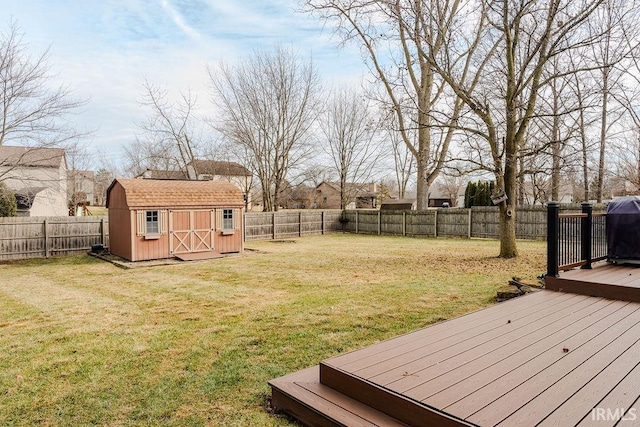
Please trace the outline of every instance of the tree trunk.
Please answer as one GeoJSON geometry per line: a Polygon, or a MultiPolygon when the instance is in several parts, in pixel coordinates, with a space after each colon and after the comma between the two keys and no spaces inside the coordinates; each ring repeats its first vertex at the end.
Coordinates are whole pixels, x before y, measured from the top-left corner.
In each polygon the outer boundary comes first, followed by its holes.
{"type": "Polygon", "coordinates": [[[517,257],[516,235],[515,218],[515,207],[513,203],[506,202],[500,205],[500,257],[505,258],[517,257]]]}
{"type": "Polygon", "coordinates": [[[500,203],[500,224],[499,228],[500,234],[500,257],[505,258],[512,258],[518,256],[516,241],[516,207],[517,165],[515,160],[509,160],[509,158],[513,159],[515,156],[511,156],[507,155],[507,160],[505,165],[504,180],[503,187],[508,198],[505,202],[500,203]]]}
{"type": "Polygon", "coordinates": [[[425,162],[418,158],[417,167],[417,197],[416,210],[425,210],[428,208],[429,188],[427,168],[425,162]]]}
{"type": "Polygon", "coordinates": [[[603,79],[602,83],[603,87],[603,95],[601,115],[600,144],[598,167],[597,185],[596,192],[597,203],[602,203],[603,197],[605,162],[605,153],[607,130],[608,97],[609,72],[609,68],[603,68],[603,79]]]}

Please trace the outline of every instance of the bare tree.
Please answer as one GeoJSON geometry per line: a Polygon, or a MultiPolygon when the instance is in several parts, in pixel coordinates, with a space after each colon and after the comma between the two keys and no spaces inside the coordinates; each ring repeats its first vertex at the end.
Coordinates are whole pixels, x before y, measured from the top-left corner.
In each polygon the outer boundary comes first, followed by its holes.
{"type": "Polygon", "coordinates": [[[378,99],[395,118],[399,136],[415,159],[417,182],[417,209],[427,209],[429,188],[439,174],[444,164],[462,106],[462,102],[448,90],[445,83],[429,64],[428,58],[439,56],[445,47],[447,31],[442,31],[441,26],[447,27],[457,25],[454,19],[460,2],[443,2],[435,0],[383,0],[379,1],[357,0],[306,0],[307,9],[318,14],[328,23],[334,25],[344,43],[354,41],[360,45],[373,75],[381,85],[383,96],[378,99]],[[418,138],[411,138],[414,130],[418,138]]]}
{"type": "Polygon", "coordinates": [[[344,210],[354,197],[354,186],[348,184],[368,181],[375,165],[381,154],[376,132],[377,127],[371,113],[370,101],[357,91],[343,87],[332,92],[325,113],[321,115],[319,124],[326,141],[322,146],[333,162],[333,168],[339,177],[340,195],[340,208],[344,210]]]}
{"type": "Polygon", "coordinates": [[[94,202],[88,193],[91,188],[86,188],[93,185],[93,178],[94,160],[87,144],[79,141],[67,147],[65,151],[68,172],[67,189],[67,193],[68,203],[71,208],[75,208],[80,203],[87,203],[92,204],[94,202]]]}
{"type": "Polygon", "coordinates": [[[138,173],[149,167],[154,168],[159,166],[166,170],[181,171],[186,178],[195,179],[189,172],[188,165],[195,159],[196,155],[202,144],[204,124],[196,115],[197,107],[197,98],[189,91],[180,93],[177,101],[172,101],[167,90],[146,80],[143,82],[144,94],[140,104],[148,108],[149,112],[145,121],[139,124],[142,134],[137,136],[135,146],[125,151],[129,164],[129,168],[138,173]]]}
{"type": "MultiPolygon", "coordinates": [[[[48,63],[49,51],[32,57],[27,50],[28,46],[15,22],[11,22],[5,30],[0,33],[0,147],[7,144],[13,144],[36,149],[55,147],[62,147],[65,143],[72,142],[85,135],[73,127],[68,121],[68,117],[87,101],[74,99],[70,88],[64,85],[51,89],[51,83],[55,75],[48,63]]],[[[0,163],[0,180],[12,170],[11,166],[21,163],[21,159],[13,159],[10,165],[0,163]]],[[[29,150],[23,150],[23,157],[29,155],[29,150]]]]}
{"type": "Polygon", "coordinates": [[[236,147],[238,155],[260,181],[264,211],[278,210],[279,197],[285,185],[288,173],[310,154],[312,147],[310,143],[310,130],[317,113],[320,82],[312,61],[303,62],[294,52],[278,46],[273,52],[258,52],[234,66],[221,65],[218,69],[208,69],[213,92],[213,102],[221,109],[220,122],[215,125],[230,143],[236,147]]]}
{"type": "Polygon", "coordinates": [[[599,34],[584,35],[579,32],[602,1],[551,0],[544,2],[529,0],[519,2],[479,0],[468,7],[472,19],[467,26],[462,26],[452,33],[446,26],[441,26],[448,44],[444,50],[454,52],[464,51],[472,67],[472,78],[462,79],[463,66],[452,57],[448,60],[429,54],[429,63],[464,102],[472,116],[465,123],[467,129],[487,155],[489,161],[483,165],[495,174],[498,192],[495,196],[500,208],[500,257],[512,257],[517,255],[515,220],[516,193],[518,185],[518,161],[531,120],[537,113],[539,91],[546,83],[544,72],[552,58],[569,49],[598,41],[599,34]]]}
{"type": "Polygon", "coordinates": [[[602,35],[600,42],[592,45],[592,59],[598,66],[596,72],[599,76],[595,79],[600,95],[600,124],[598,144],[599,148],[595,195],[598,203],[603,201],[603,188],[605,180],[605,170],[607,141],[611,139],[611,134],[618,121],[622,119],[624,109],[616,100],[616,94],[624,91],[624,78],[628,74],[624,61],[627,57],[637,46],[637,42],[631,48],[629,35],[634,32],[629,26],[638,26],[636,22],[638,17],[637,6],[628,5],[628,2],[619,0],[610,0],[603,2],[602,7],[598,8],[591,21],[590,32],[602,35]]]}
{"type": "Polygon", "coordinates": [[[324,164],[320,163],[314,163],[304,168],[304,169],[300,175],[300,183],[307,183],[315,188],[323,182],[332,180],[335,178],[334,171],[328,166],[324,164]]]}
{"type": "Polygon", "coordinates": [[[455,174],[443,174],[443,175],[440,181],[440,187],[443,192],[451,201],[451,207],[458,207],[458,195],[463,185],[467,184],[466,183],[463,177],[459,175],[455,174]]]}
{"type": "MultiPolygon", "coordinates": [[[[404,142],[400,133],[395,130],[397,126],[390,125],[386,129],[393,155],[395,179],[398,190],[398,197],[402,199],[406,198],[408,185],[413,176],[415,168],[415,158],[404,142]]],[[[415,141],[416,133],[409,130],[406,133],[410,140],[415,141]]],[[[393,118],[389,119],[393,122],[393,118]]]]}

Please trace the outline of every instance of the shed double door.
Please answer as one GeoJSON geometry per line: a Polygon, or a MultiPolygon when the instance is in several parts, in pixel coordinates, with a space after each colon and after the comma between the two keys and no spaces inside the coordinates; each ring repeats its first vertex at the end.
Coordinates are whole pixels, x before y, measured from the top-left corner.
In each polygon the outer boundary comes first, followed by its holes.
{"type": "Polygon", "coordinates": [[[169,210],[169,235],[170,252],[172,255],[177,254],[212,251],[214,250],[214,210],[169,210]]]}

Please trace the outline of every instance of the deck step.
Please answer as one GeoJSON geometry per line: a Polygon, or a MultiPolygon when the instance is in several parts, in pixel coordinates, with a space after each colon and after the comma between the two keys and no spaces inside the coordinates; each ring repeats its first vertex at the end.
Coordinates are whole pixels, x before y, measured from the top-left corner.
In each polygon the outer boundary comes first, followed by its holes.
{"type": "Polygon", "coordinates": [[[321,384],[372,408],[377,408],[389,416],[413,427],[425,427],[432,426],[453,427],[468,426],[472,424],[402,395],[366,380],[332,365],[330,359],[320,363],[319,367],[321,384]]]}
{"type": "Polygon", "coordinates": [[[379,426],[400,427],[406,427],[407,425],[379,411],[340,393],[329,387],[320,383],[319,378],[319,365],[286,376],[269,381],[272,391],[272,405],[276,410],[286,413],[305,425],[315,427],[332,427],[336,426],[371,427],[379,426]]]}

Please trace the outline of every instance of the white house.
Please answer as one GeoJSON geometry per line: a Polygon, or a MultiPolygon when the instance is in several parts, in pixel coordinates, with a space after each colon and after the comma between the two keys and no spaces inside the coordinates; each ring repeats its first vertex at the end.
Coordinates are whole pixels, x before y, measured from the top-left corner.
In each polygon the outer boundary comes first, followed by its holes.
{"type": "Polygon", "coordinates": [[[8,146],[0,146],[0,181],[4,182],[16,195],[20,216],[68,216],[67,195],[67,167],[64,149],[57,148],[39,148],[8,146]]]}

